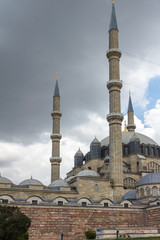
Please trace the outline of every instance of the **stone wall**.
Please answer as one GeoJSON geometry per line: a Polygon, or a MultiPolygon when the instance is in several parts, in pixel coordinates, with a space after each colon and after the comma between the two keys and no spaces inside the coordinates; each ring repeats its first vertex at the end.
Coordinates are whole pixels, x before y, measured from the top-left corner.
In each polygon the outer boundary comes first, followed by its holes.
{"type": "MultiPolygon", "coordinates": [[[[32,219],[32,224],[29,232],[30,234],[30,240],[59,240],[62,232],[64,235],[64,240],[70,239],[76,240],[85,239],[84,234],[85,230],[94,230],[97,228],[104,228],[115,229],[131,227],[141,227],[146,226],[146,215],[144,209],[118,208],[102,208],[88,207],[84,207],[50,206],[36,206],[31,205],[27,206],[20,206],[21,210],[32,219]]],[[[159,211],[160,214],[160,208],[159,211]]]]}

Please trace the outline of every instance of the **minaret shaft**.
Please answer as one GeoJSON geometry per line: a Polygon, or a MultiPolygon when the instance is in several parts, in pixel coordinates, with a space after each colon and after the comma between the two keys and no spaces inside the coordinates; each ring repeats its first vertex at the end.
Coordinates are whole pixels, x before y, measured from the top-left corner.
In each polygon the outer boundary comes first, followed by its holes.
{"type": "Polygon", "coordinates": [[[60,119],[62,115],[60,111],[60,98],[59,93],[58,82],[56,82],[55,91],[53,98],[53,111],[51,114],[53,121],[52,132],[51,136],[52,144],[52,157],[50,158],[51,166],[51,182],[52,182],[60,178],[60,165],[61,161],[60,154],[60,140],[62,136],[60,134],[60,119]]]}
{"type": "Polygon", "coordinates": [[[123,176],[122,153],[122,136],[121,125],[123,120],[123,116],[121,113],[120,92],[122,87],[122,81],[120,81],[119,61],[121,56],[121,53],[119,49],[118,34],[118,30],[115,13],[114,4],[113,2],[112,7],[112,13],[109,34],[109,49],[107,53],[107,56],[109,60],[109,80],[107,83],[107,87],[109,91],[110,111],[107,117],[109,124],[109,134],[110,143],[109,147],[110,157],[110,168],[111,178],[113,189],[113,200],[120,200],[123,194],[123,176]]]}

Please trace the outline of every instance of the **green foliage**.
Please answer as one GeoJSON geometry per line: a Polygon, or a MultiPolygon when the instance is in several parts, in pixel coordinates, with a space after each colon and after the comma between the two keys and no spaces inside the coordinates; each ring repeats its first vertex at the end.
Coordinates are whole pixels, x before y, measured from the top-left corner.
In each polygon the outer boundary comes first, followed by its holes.
{"type": "Polygon", "coordinates": [[[28,234],[27,232],[30,226],[31,222],[31,221],[25,214],[21,213],[20,209],[18,207],[4,206],[0,206],[0,240],[27,240],[28,238],[28,234]]]}
{"type": "Polygon", "coordinates": [[[86,239],[96,239],[96,231],[85,231],[85,235],[86,239]]]}

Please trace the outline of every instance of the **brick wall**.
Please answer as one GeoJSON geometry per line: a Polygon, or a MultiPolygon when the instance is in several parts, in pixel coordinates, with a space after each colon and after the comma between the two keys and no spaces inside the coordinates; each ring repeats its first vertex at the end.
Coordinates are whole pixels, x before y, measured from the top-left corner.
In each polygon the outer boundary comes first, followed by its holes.
{"type": "Polygon", "coordinates": [[[64,235],[64,240],[71,239],[78,240],[85,239],[84,234],[85,230],[90,230],[98,228],[112,228],[118,229],[124,227],[133,227],[140,226],[142,227],[146,225],[146,215],[144,210],[140,209],[108,208],[109,209],[101,208],[77,207],[60,207],[32,206],[21,206],[21,211],[22,211],[31,218],[32,222],[30,230],[30,240],[59,240],[62,232],[64,235]]]}

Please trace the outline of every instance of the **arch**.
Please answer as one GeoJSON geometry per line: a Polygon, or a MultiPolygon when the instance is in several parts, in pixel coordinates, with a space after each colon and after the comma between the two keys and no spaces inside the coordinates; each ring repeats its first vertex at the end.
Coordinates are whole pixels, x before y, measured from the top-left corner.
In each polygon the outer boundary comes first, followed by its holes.
{"type": "Polygon", "coordinates": [[[95,184],[95,192],[98,193],[99,189],[99,188],[98,184],[95,184]]]}
{"type": "Polygon", "coordinates": [[[144,189],[142,187],[140,190],[140,197],[144,197],[144,189]]]}
{"type": "Polygon", "coordinates": [[[130,177],[128,177],[123,180],[124,187],[129,188],[135,188],[135,187],[137,183],[137,182],[134,178],[130,177]]]}
{"type": "Polygon", "coordinates": [[[158,189],[155,185],[152,189],[152,195],[154,196],[158,196],[158,189]]]}
{"type": "Polygon", "coordinates": [[[160,172],[160,165],[157,163],[153,161],[150,162],[149,161],[147,165],[148,171],[153,172],[160,172]]]}

